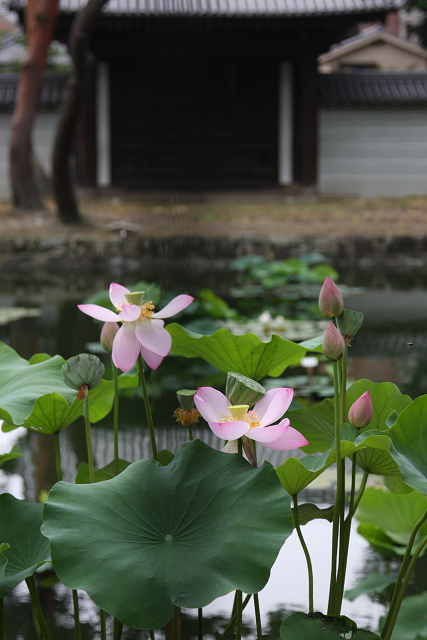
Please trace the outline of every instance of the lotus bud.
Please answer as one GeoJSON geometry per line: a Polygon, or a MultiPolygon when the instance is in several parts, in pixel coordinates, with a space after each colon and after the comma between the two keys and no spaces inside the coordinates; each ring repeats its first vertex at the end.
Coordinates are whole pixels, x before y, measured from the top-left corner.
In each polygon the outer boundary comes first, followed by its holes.
{"type": "Polygon", "coordinates": [[[107,352],[111,353],[112,351],[113,341],[116,334],[119,329],[118,323],[114,322],[105,322],[103,328],[101,332],[100,341],[102,348],[107,352]]]}
{"type": "Polygon", "coordinates": [[[229,372],[227,375],[226,390],[226,396],[232,405],[245,405],[252,406],[262,398],[266,393],[266,389],[257,382],[241,374],[233,372],[229,372]]]}
{"type": "Polygon", "coordinates": [[[345,348],[345,344],[343,339],[339,331],[337,330],[332,321],[331,320],[325,332],[322,345],[323,353],[329,360],[336,361],[341,359],[343,355],[345,348]]]}
{"type": "MultiPolygon", "coordinates": [[[[97,386],[100,382],[104,373],[104,365],[97,356],[89,354],[80,354],[69,359],[62,367],[62,373],[66,384],[80,393],[85,386],[91,389],[97,386]]],[[[84,397],[79,395],[77,397],[84,397]]]]}
{"type": "Polygon", "coordinates": [[[349,410],[348,417],[351,425],[356,429],[360,429],[368,426],[372,419],[373,411],[372,402],[369,390],[368,390],[353,403],[349,410]]]}
{"type": "Polygon", "coordinates": [[[328,275],[321,289],[319,296],[319,308],[322,313],[329,318],[340,316],[344,308],[344,303],[343,298],[339,289],[337,286],[328,275]]]}

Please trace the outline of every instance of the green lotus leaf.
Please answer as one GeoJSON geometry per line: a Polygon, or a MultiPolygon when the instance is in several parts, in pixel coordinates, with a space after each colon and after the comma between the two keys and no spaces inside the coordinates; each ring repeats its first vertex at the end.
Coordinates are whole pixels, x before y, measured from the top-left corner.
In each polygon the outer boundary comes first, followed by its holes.
{"type": "Polygon", "coordinates": [[[280,636],[279,640],[335,640],[338,638],[350,638],[353,640],[380,640],[380,637],[374,633],[366,630],[359,630],[354,622],[345,616],[326,616],[319,612],[308,614],[298,612],[292,614],[283,621],[280,630],[280,636]]]}
{"type": "MultiPolygon", "coordinates": [[[[316,455],[306,456],[301,459],[293,458],[288,458],[283,464],[275,469],[283,486],[290,495],[295,495],[307,486],[337,460],[335,443],[332,448],[318,456],[316,455]]],[[[371,450],[376,450],[387,451],[390,446],[390,439],[382,432],[376,430],[368,431],[361,433],[349,425],[341,425],[340,433],[341,437],[340,447],[341,451],[341,458],[351,455],[356,452],[362,451],[366,446],[371,450]]]]}
{"type": "MultiPolygon", "coordinates": [[[[376,383],[366,380],[360,380],[352,385],[347,389],[346,402],[346,409],[347,413],[352,404],[366,391],[370,391],[373,407],[373,417],[371,423],[364,429],[360,430],[360,434],[370,430],[388,431],[386,420],[394,410],[400,413],[411,403],[411,398],[401,393],[393,383],[376,383]]],[[[334,437],[334,409],[332,400],[326,399],[318,405],[309,409],[296,410],[289,414],[291,426],[301,432],[310,444],[302,449],[308,453],[323,452],[331,448],[334,437]]],[[[379,449],[366,448],[357,454],[357,465],[370,473],[382,475],[400,475],[399,469],[388,451],[379,449]]]]}
{"type": "MultiPolygon", "coordinates": [[[[369,429],[378,429],[381,431],[388,429],[387,421],[391,413],[395,411],[399,414],[412,402],[410,397],[401,393],[397,387],[393,384],[388,382],[382,383],[374,383],[368,380],[360,380],[355,383],[347,390],[346,403],[347,412],[352,404],[366,391],[370,391],[373,407],[373,417],[371,422],[366,428],[361,430],[362,433],[369,429]]],[[[389,476],[400,476],[400,472],[389,451],[384,452],[380,451],[366,450],[357,455],[357,465],[364,470],[373,474],[389,476]]]]}
{"type": "Polygon", "coordinates": [[[208,336],[194,333],[184,329],[178,323],[172,323],[166,327],[172,337],[172,353],[190,358],[200,357],[226,374],[230,371],[236,372],[255,380],[259,380],[268,375],[278,378],[289,365],[298,363],[307,351],[304,347],[275,335],[263,343],[256,335],[250,333],[238,336],[223,328],[208,336]]]}
{"type": "MultiPolygon", "coordinates": [[[[392,636],[393,640],[419,640],[427,638],[427,620],[426,616],[427,606],[427,591],[418,595],[410,596],[404,598],[394,627],[392,636]]],[[[384,616],[380,621],[381,629],[385,620],[384,616]]]]}
{"type": "Polygon", "coordinates": [[[423,494],[427,494],[427,395],[419,397],[400,413],[389,432],[392,443],[390,453],[400,470],[403,482],[423,494]]]}
{"type": "Polygon", "coordinates": [[[307,352],[312,352],[324,354],[323,353],[322,345],[323,341],[323,333],[321,336],[317,336],[299,343],[299,345],[307,350],[307,352]]]}
{"type": "Polygon", "coordinates": [[[7,563],[5,567],[4,576],[0,581],[0,598],[7,596],[14,588],[24,580],[34,574],[37,568],[50,561],[50,548],[49,541],[40,531],[42,520],[43,505],[31,503],[17,499],[9,494],[0,494],[0,501],[0,540],[5,540],[11,547],[2,550],[2,554],[7,558],[7,563]]]}
{"type": "Polygon", "coordinates": [[[393,493],[403,495],[410,493],[415,490],[403,482],[401,476],[384,476],[383,481],[386,488],[393,493]]]}
{"type": "MultiPolygon", "coordinates": [[[[334,506],[326,507],[328,508],[320,509],[317,505],[310,503],[305,503],[298,506],[298,517],[300,525],[304,525],[313,520],[318,519],[325,519],[332,523],[333,520],[334,506]]],[[[294,509],[292,509],[292,516],[294,513],[294,509]]]]}
{"type": "MultiPolygon", "coordinates": [[[[95,482],[99,482],[111,479],[116,476],[116,469],[115,462],[114,460],[100,469],[95,470],[95,482]]],[[[75,484],[90,484],[89,466],[86,462],[80,462],[75,479],[75,484]]],[[[119,473],[125,470],[131,463],[122,459],[119,459],[119,473]]]]}
{"type": "Polygon", "coordinates": [[[37,400],[42,396],[55,392],[61,395],[70,404],[74,399],[76,393],[66,385],[63,379],[61,368],[65,361],[59,356],[33,364],[20,357],[13,349],[4,343],[0,343],[0,419],[21,426],[31,413],[37,400]]]}
{"type": "MultiPolygon", "coordinates": [[[[391,539],[394,545],[406,547],[413,528],[424,513],[427,507],[427,500],[426,496],[416,491],[403,495],[396,494],[378,488],[370,487],[365,489],[356,514],[357,520],[362,523],[372,524],[380,528],[387,538],[391,539]]],[[[418,543],[427,533],[427,521],[421,527],[416,538],[413,549],[415,549],[418,543]]]]}
{"type": "MultiPolygon", "coordinates": [[[[50,434],[57,433],[76,421],[84,413],[84,402],[76,398],[76,391],[72,392],[74,398],[70,405],[65,398],[55,392],[41,397],[37,400],[29,417],[20,425],[4,423],[2,427],[2,431],[9,431],[18,426],[23,426],[41,433],[50,434]]],[[[102,380],[98,386],[89,390],[89,418],[92,423],[100,421],[111,411],[114,399],[114,384],[112,380],[102,380]]],[[[124,374],[118,376],[118,384],[120,389],[135,387],[138,383],[138,377],[124,374]]]]}
{"type": "Polygon", "coordinates": [[[3,578],[5,573],[5,568],[7,564],[8,560],[6,556],[4,555],[3,551],[4,551],[10,548],[10,545],[6,543],[1,543],[0,546],[0,578],[3,578]]]}
{"type": "Polygon", "coordinates": [[[357,531],[362,537],[364,537],[373,549],[386,559],[390,559],[398,555],[403,556],[406,550],[406,546],[395,544],[391,538],[385,534],[383,530],[376,525],[369,523],[363,523],[358,526],[357,531]]]}
{"type": "Polygon", "coordinates": [[[0,455],[0,466],[4,463],[12,459],[14,459],[18,457],[22,457],[23,453],[19,446],[13,446],[12,450],[8,453],[0,455]]]}
{"type": "Polygon", "coordinates": [[[281,487],[273,468],[268,462],[255,469],[239,456],[226,454],[212,449],[198,439],[183,446],[170,464],[164,468],[152,459],[137,461],[112,480],[88,485],[77,485],[60,482],[53,487],[45,504],[42,530],[51,542],[53,567],[63,583],[69,588],[85,590],[100,607],[129,627],[146,629],[162,626],[171,618],[174,604],[181,607],[198,608],[235,589],[254,594],[264,587],[279,550],[292,531],[290,500],[281,487]]]}
{"type": "Polygon", "coordinates": [[[381,593],[389,586],[396,582],[396,576],[385,575],[372,572],[354,588],[345,591],[344,595],[346,599],[353,601],[358,597],[367,593],[381,593]]]}

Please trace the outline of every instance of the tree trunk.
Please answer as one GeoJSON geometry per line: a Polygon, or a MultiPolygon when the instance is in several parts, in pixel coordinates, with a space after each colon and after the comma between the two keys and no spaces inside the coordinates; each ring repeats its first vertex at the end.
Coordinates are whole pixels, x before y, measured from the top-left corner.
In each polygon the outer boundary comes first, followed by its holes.
{"type": "Polygon", "coordinates": [[[25,23],[27,36],[28,50],[27,57],[21,72],[16,103],[12,121],[10,147],[10,169],[13,198],[15,206],[29,210],[33,210],[41,207],[41,199],[35,176],[35,164],[32,149],[32,130],[37,111],[37,106],[41,85],[43,72],[47,58],[48,48],[52,38],[57,16],[59,0],[27,0],[25,11],[25,23]]]}
{"type": "Polygon", "coordinates": [[[75,139],[78,119],[87,88],[87,84],[90,77],[91,56],[88,50],[90,38],[94,21],[107,0],[89,0],[74,20],[70,36],[69,49],[74,65],[68,85],[67,96],[61,112],[57,127],[54,144],[52,173],[53,183],[53,190],[58,209],[58,214],[61,220],[66,223],[75,223],[80,221],[77,202],[74,187],[74,173],[72,169],[72,152],[75,139]]]}

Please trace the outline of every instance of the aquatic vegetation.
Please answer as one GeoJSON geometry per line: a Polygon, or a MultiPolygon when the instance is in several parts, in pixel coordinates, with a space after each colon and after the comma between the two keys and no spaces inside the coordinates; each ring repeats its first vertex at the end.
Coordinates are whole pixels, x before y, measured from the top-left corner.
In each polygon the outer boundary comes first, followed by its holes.
{"type": "MultiPolygon", "coordinates": [[[[211,335],[195,334],[174,323],[165,328],[163,320],[190,306],[192,296],[178,295],[157,312],[152,301],[144,302],[144,293],[112,283],[109,301],[116,311],[92,302],[78,306],[84,313],[104,323],[100,343],[112,356],[112,380],[104,380],[104,365],[94,355],[79,354],[66,361],[60,356],[37,354],[28,361],[0,342],[0,417],[5,431],[22,425],[54,439],[57,481],[42,505],[0,494],[0,599],[25,580],[30,593],[35,629],[40,640],[50,640],[49,624],[43,613],[34,573],[48,563],[64,586],[72,590],[77,640],[80,636],[78,590],[84,590],[99,608],[101,639],[106,640],[106,613],[114,617],[113,640],[120,640],[124,626],[147,630],[153,640],[155,630],[171,621],[173,640],[180,639],[179,608],[198,609],[198,640],[203,640],[203,609],[219,596],[236,592],[228,626],[216,630],[216,638],[242,639],[242,610],[253,598],[257,640],[263,639],[258,593],[265,587],[279,551],[295,528],[304,552],[308,577],[307,614],[295,612],[282,622],[280,640],[336,638],[400,639],[399,612],[420,611],[426,600],[403,601],[416,563],[427,548],[427,395],[413,401],[390,382],[377,384],[364,379],[347,385],[347,352],[363,323],[363,314],[345,309],[341,291],[328,276],[319,295],[319,310],[331,320],[323,335],[299,344],[275,335],[265,341],[252,334],[234,335],[223,327],[211,335]],[[188,432],[188,442],[177,451],[159,450],[144,370],[158,368],[169,352],[188,358],[200,358],[227,374],[225,393],[200,382],[197,389],[175,389],[180,405],[173,415],[188,432]],[[372,545],[403,556],[400,571],[393,576],[373,575],[348,597],[394,584],[389,610],[378,633],[357,629],[355,623],[341,615],[353,517],[362,519],[361,530],[372,545]],[[297,364],[308,354],[324,354],[333,373],[334,397],[307,408],[293,402],[294,389],[278,385],[277,379],[288,366],[297,364]],[[119,390],[138,386],[147,417],[152,457],[131,463],[119,457],[118,434],[120,427],[119,390]],[[322,612],[314,612],[314,580],[312,563],[302,527],[317,518],[332,522],[330,590],[322,612]],[[88,464],[81,464],[74,483],[63,482],[59,434],[84,416],[88,464]],[[114,410],[114,459],[101,469],[95,469],[90,425],[114,410]],[[299,493],[336,462],[336,501],[324,509],[299,502],[299,493]],[[277,451],[301,449],[302,456],[285,458],[275,469],[268,461],[257,467],[256,443],[277,451]],[[221,452],[193,437],[192,425],[204,419],[214,434],[227,442],[221,452]],[[373,493],[366,485],[369,475],[383,475],[390,490],[373,493]],[[345,458],[351,460],[351,480],[346,489],[345,458]],[[257,381],[270,376],[268,391],[257,381]],[[357,467],[364,472],[359,484],[357,467]]],[[[276,288],[279,277],[316,284],[321,270],[290,262],[266,274],[276,288]]],[[[234,320],[233,310],[205,291],[204,304],[213,317],[234,320]]],[[[22,454],[16,446],[0,458],[0,465],[22,454]]],[[[265,265],[258,260],[251,263],[261,279],[265,265]]],[[[423,636],[422,628],[412,626],[413,637],[423,636]]]]}

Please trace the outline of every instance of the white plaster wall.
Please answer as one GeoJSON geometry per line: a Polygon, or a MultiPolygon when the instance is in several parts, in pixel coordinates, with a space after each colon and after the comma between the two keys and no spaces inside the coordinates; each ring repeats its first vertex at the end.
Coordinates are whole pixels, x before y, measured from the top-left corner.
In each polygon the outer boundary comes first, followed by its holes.
{"type": "Polygon", "coordinates": [[[335,195],[354,195],[364,197],[394,197],[416,195],[427,195],[427,110],[325,110],[320,110],[319,127],[319,189],[321,193],[335,195]]]}
{"type": "MultiPolygon", "coordinates": [[[[36,119],[35,126],[33,133],[33,147],[36,156],[43,167],[47,175],[51,176],[51,158],[55,131],[58,114],[50,112],[48,113],[39,113],[36,119]]],[[[11,196],[9,170],[9,148],[10,130],[12,114],[4,113],[0,112],[0,200],[8,200],[11,196]]]]}

